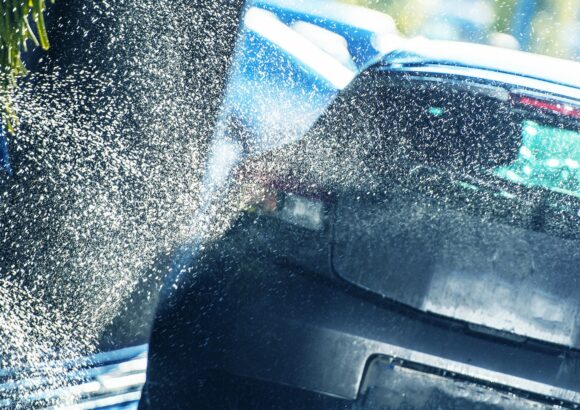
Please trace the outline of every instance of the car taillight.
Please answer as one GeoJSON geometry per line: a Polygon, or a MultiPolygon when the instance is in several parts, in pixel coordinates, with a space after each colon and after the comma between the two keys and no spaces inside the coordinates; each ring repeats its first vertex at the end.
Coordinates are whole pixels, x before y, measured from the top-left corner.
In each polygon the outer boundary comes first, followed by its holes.
{"type": "Polygon", "coordinates": [[[281,178],[273,175],[263,176],[254,175],[249,178],[253,193],[250,207],[247,212],[254,215],[250,224],[246,225],[245,234],[250,234],[252,246],[261,253],[270,255],[275,261],[297,265],[306,270],[331,275],[330,262],[330,217],[331,203],[328,194],[322,195],[318,187],[311,185],[305,185],[287,177],[281,178]]]}
{"type": "Polygon", "coordinates": [[[282,177],[274,175],[265,176],[260,174],[253,174],[249,178],[257,188],[254,197],[253,205],[262,213],[268,216],[274,217],[292,225],[314,231],[323,230],[325,226],[326,215],[330,201],[330,195],[318,186],[314,184],[308,184],[291,177],[282,177]]]}
{"type": "Polygon", "coordinates": [[[580,107],[569,102],[555,101],[522,94],[511,94],[510,97],[515,104],[537,109],[542,111],[549,112],[572,118],[580,118],[580,107]]]}
{"type": "Polygon", "coordinates": [[[324,227],[325,207],[323,202],[319,200],[298,195],[290,192],[268,191],[259,205],[262,211],[287,223],[307,229],[312,230],[322,230],[324,227]]]}

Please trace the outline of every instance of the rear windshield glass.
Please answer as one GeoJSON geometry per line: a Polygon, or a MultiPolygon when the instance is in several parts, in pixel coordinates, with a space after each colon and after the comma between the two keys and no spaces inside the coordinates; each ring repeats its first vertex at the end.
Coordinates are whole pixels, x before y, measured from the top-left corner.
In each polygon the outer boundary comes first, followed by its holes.
{"type": "Polygon", "coordinates": [[[542,187],[576,197],[580,197],[580,132],[543,124],[537,121],[529,120],[523,120],[521,127],[522,140],[518,156],[512,164],[495,169],[495,175],[508,181],[533,187],[542,187]]]}
{"type": "MultiPolygon", "coordinates": [[[[426,192],[450,206],[458,207],[464,211],[502,218],[509,217],[511,223],[536,230],[549,230],[556,234],[578,236],[578,221],[580,206],[580,127],[575,119],[516,105],[505,91],[499,92],[493,89],[410,81],[401,86],[387,86],[381,92],[381,111],[370,114],[363,134],[372,134],[372,140],[364,142],[374,147],[375,162],[367,175],[378,177],[382,185],[392,183],[406,185],[414,190],[426,192]],[[518,208],[535,209],[537,215],[530,224],[516,218],[518,208]],[[547,215],[559,218],[559,226],[543,226],[547,215]]],[[[361,139],[361,135],[350,135],[353,140],[361,139]]]]}
{"type": "Polygon", "coordinates": [[[360,90],[326,120],[340,125],[338,149],[342,174],[350,174],[349,160],[356,149],[374,159],[364,162],[355,157],[351,170],[365,168],[350,184],[338,184],[333,229],[333,269],[338,276],[366,289],[425,311],[508,332],[570,346],[580,346],[576,333],[577,303],[580,298],[577,282],[580,271],[580,188],[579,184],[580,134],[575,120],[522,107],[512,102],[508,94],[475,87],[456,87],[418,81],[396,87],[390,84],[370,99],[368,112],[359,108],[366,106],[361,94],[368,100],[370,94],[360,90]],[[353,104],[363,113],[359,122],[347,123],[353,104]]]}

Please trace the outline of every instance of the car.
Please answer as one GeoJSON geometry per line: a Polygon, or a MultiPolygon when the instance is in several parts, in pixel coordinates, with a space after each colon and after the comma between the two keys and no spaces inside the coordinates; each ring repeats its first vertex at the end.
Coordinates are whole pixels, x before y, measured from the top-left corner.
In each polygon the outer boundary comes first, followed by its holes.
{"type": "Polygon", "coordinates": [[[341,92],[304,138],[247,159],[235,169],[236,180],[227,197],[241,209],[226,233],[204,245],[183,278],[161,302],[150,340],[148,370],[140,408],[277,409],[514,409],[578,408],[580,404],[580,302],[580,93],[580,64],[516,51],[471,44],[417,39],[401,41],[368,67],[341,92]]]}

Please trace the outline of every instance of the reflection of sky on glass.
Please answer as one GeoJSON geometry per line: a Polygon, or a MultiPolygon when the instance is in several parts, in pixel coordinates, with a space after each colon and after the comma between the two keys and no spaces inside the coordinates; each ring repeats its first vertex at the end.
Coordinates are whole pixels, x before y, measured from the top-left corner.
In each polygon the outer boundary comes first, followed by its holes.
{"type": "Polygon", "coordinates": [[[396,32],[392,19],[383,13],[343,3],[323,0],[296,1],[286,0],[252,0],[249,4],[243,19],[229,83],[221,115],[222,126],[218,127],[217,138],[243,139],[246,151],[258,154],[303,136],[340,90],[347,86],[361,69],[379,54],[372,40],[379,34],[396,32]],[[242,125],[244,136],[236,135],[240,127],[227,127],[231,123],[242,125]]]}
{"type": "Polygon", "coordinates": [[[580,132],[542,125],[532,121],[526,120],[522,125],[522,144],[517,160],[509,166],[498,168],[495,172],[497,176],[519,184],[531,186],[537,186],[580,197],[580,132]]]}

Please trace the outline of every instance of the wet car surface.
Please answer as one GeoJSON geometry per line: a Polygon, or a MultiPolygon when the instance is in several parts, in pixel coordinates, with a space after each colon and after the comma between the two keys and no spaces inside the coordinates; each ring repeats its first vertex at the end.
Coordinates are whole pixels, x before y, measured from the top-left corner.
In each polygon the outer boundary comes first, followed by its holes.
{"type": "Polygon", "coordinates": [[[43,72],[21,91],[33,109],[23,109],[24,139],[0,140],[0,204],[18,212],[3,214],[1,263],[0,300],[8,318],[0,383],[0,406],[42,407],[55,402],[75,408],[136,408],[145,376],[147,345],[78,358],[96,348],[108,350],[146,342],[161,279],[166,275],[149,352],[149,371],[141,408],[336,409],[481,409],[576,408],[579,404],[578,336],[579,104],[578,64],[466,44],[400,39],[390,16],[359,7],[322,1],[257,0],[247,4],[241,17],[239,1],[202,16],[203,24],[189,26],[197,3],[144,2],[131,12],[119,2],[90,4],[63,1],[54,46],[40,67],[29,61],[29,68],[43,72]],[[208,165],[198,193],[199,162],[209,148],[208,165]],[[232,42],[238,21],[242,28],[235,51],[232,42]],[[233,51],[236,58],[227,76],[228,57],[233,51]],[[60,355],[79,359],[47,361],[60,355]],[[68,317],[54,319],[62,307],[68,317]]]}
{"type": "MultiPolygon", "coordinates": [[[[162,386],[179,386],[175,396],[207,408],[350,408],[355,409],[468,408],[492,409],[574,407],[580,403],[577,339],[578,210],[577,148],[579,143],[577,83],[558,83],[523,72],[494,69],[476,63],[413,55],[410,63],[397,59],[414,51],[398,50],[361,74],[342,92],[304,139],[247,162],[239,169],[237,190],[246,209],[225,236],[209,244],[192,267],[193,277],[177,289],[154,324],[149,377],[156,382],[146,386],[145,395],[153,409],[162,386]],[[181,346],[178,352],[163,340],[166,333],[181,346]],[[177,322],[190,324],[174,332],[177,322]],[[219,301],[209,295],[221,294],[219,301]]],[[[459,44],[465,54],[495,53],[491,49],[459,44]]],[[[543,58],[521,55],[543,64],[543,58]]],[[[435,42],[426,47],[449,47],[435,42]]],[[[578,67],[562,63],[562,70],[578,67]]]]}

